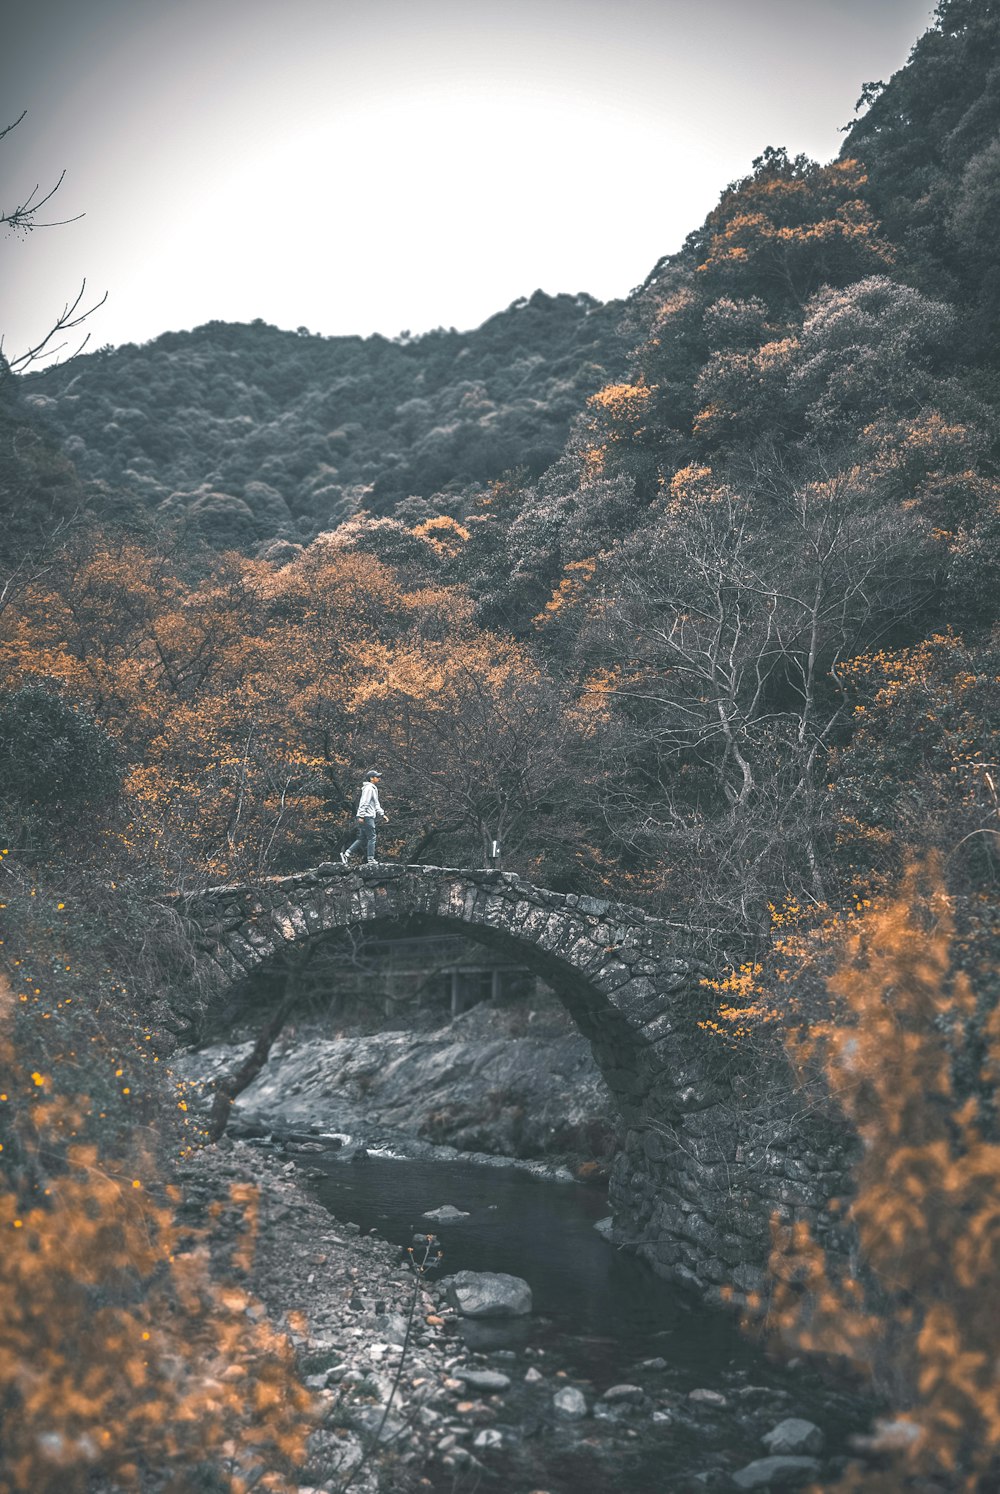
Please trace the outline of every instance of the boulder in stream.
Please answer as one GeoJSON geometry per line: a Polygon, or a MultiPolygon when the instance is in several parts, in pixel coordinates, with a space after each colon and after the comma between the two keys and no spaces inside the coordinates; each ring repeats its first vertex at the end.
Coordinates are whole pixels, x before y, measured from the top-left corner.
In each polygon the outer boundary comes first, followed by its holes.
{"type": "Polygon", "coordinates": [[[426,1211],[421,1217],[441,1222],[451,1222],[461,1219],[470,1218],[469,1211],[463,1211],[447,1203],[434,1210],[426,1211]]]}
{"type": "Polygon", "coordinates": [[[529,1315],[532,1310],[532,1297],[530,1285],[521,1278],[505,1273],[493,1273],[462,1271],[442,1281],[449,1304],[464,1316],[475,1318],[492,1317],[515,1317],[529,1315]]]}
{"type": "Polygon", "coordinates": [[[629,1383],[620,1383],[609,1388],[603,1394],[602,1399],[609,1403],[631,1403],[640,1404],[644,1402],[646,1398],[645,1393],[640,1386],[629,1383]]]}
{"type": "Polygon", "coordinates": [[[487,1369],[469,1369],[456,1366],[452,1371],[454,1378],[461,1380],[472,1389],[482,1392],[495,1393],[503,1392],[510,1388],[511,1382],[509,1377],[501,1372],[487,1369]]]}
{"type": "Polygon", "coordinates": [[[802,1418],[792,1417],[783,1420],[760,1439],[770,1454],[791,1456],[816,1455],[823,1451],[824,1437],[822,1430],[815,1424],[802,1418]]]}
{"type": "Polygon", "coordinates": [[[587,1404],[584,1395],[578,1388],[571,1386],[565,1386],[553,1395],[553,1407],[559,1417],[569,1420],[578,1420],[587,1416],[587,1404]]]}
{"type": "Polygon", "coordinates": [[[802,1486],[818,1474],[821,1466],[817,1459],[809,1457],[773,1456],[755,1461],[732,1474],[732,1481],[739,1489],[746,1490],[794,1489],[802,1486]]]}
{"type": "Polygon", "coordinates": [[[725,1409],[728,1405],[728,1401],[725,1395],[711,1389],[699,1387],[690,1391],[687,1398],[690,1403],[725,1409]]]}

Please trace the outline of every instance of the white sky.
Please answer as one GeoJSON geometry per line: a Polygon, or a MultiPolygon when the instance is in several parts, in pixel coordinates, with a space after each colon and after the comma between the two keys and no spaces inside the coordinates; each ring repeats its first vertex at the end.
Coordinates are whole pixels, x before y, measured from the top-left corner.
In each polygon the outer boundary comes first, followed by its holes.
{"type": "Polygon", "coordinates": [[[0,204],[8,209],[38,183],[46,188],[67,168],[54,216],[86,215],[68,226],[0,239],[0,325],[8,355],[40,335],[86,275],[89,289],[110,299],[92,321],[92,346],[141,340],[217,318],[340,333],[473,326],[533,289],[623,296],[705,216],[724,186],[770,143],[825,159],[835,155],[863,81],[891,75],[932,17],[925,0],[455,0],[5,0],[0,77],[6,123],[28,108],[25,122],[0,145],[0,204]]]}

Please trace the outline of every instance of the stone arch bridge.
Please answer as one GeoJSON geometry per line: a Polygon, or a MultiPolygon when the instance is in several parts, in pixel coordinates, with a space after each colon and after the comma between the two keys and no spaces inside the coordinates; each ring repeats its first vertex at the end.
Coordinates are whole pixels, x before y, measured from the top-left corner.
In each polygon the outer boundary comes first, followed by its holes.
{"type": "Polygon", "coordinates": [[[611,1189],[616,1239],[639,1251],[660,1274],[684,1283],[708,1298],[744,1294],[762,1286],[773,1224],[805,1219],[832,1249],[842,1244],[824,1206],[831,1195],[843,1192],[844,1136],[797,1093],[777,1035],[741,1053],[701,1024],[711,1012],[711,997],[701,984],[706,972],[683,929],[623,904],[537,888],[508,873],[403,865],[351,868],[326,865],[259,884],[219,886],[176,898],[174,905],[188,922],[197,952],[199,996],[187,1016],[196,1023],[214,1005],[228,1004],[245,981],[296,946],[353,928],[459,933],[515,957],[551,985],[587,1038],[621,1113],[624,1143],[613,1170],[611,1189]]]}

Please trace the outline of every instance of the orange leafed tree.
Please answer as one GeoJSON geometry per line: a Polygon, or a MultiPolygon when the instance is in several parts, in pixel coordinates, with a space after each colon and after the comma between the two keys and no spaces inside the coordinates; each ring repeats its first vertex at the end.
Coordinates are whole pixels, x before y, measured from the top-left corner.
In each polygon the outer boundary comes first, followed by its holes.
{"type": "MultiPolygon", "coordinates": [[[[238,1494],[251,1487],[279,1490],[298,1486],[291,1472],[301,1464],[312,1423],[311,1399],[296,1376],[290,1341],[270,1325],[244,1288],[222,1279],[210,1258],[210,1242],[177,1219],[178,1190],[158,1187],[148,1162],[118,1163],[73,1138],[87,1104],[52,1098],[47,1075],[21,1072],[10,1037],[12,994],[0,990],[0,1068],[5,1076],[0,1101],[5,1171],[0,1190],[0,1494],[71,1494],[102,1478],[125,1490],[156,1486],[179,1491],[199,1487],[199,1470],[211,1464],[216,1487],[238,1494]]],[[[237,1189],[231,1202],[244,1212],[245,1234],[230,1263],[239,1271],[248,1268],[254,1229],[254,1197],[237,1189]]]]}
{"type": "Polygon", "coordinates": [[[822,284],[844,284],[885,267],[893,258],[892,248],[879,235],[878,226],[864,197],[866,176],[856,160],[842,160],[821,166],[803,157],[789,158],[784,150],[770,149],[754,162],[754,173],[728,188],[696,238],[696,249],[704,255],[697,272],[719,292],[736,285],[744,296],[748,289],[799,302],[822,284]]]}
{"type": "Polygon", "coordinates": [[[836,1017],[797,1042],[794,1053],[801,1065],[820,1059],[830,1088],[863,1144],[849,1217],[857,1233],[862,1265],[857,1277],[836,1271],[805,1227],[777,1227],[771,1265],[776,1281],[771,1320],[803,1350],[841,1357],[870,1372],[895,1401],[900,1416],[874,1443],[895,1450],[891,1469],[864,1473],[864,1489],[897,1491],[903,1474],[944,1476],[950,1488],[985,1490],[1000,1470],[1000,1378],[997,1373],[996,1323],[1000,1322],[1000,1149],[991,1098],[1000,1074],[1000,1011],[979,1015],[969,975],[956,967],[955,913],[935,869],[923,874],[910,870],[897,896],[873,911],[849,941],[844,960],[830,983],[836,1017]]]}

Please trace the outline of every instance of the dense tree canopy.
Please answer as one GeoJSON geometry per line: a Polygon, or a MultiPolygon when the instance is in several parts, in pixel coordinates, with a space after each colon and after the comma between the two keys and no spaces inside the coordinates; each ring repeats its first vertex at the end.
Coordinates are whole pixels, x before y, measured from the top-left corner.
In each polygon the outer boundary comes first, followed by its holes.
{"type": "Polygon", "coordinates": [[[400,793],[399,849],[474,858],[496,837],[536,875],[590,885],[608,857],[663,902],[711,886],[712,917],[754,944],[767,937],[767,906],[787,894],[837,899],[841,835],[831,783],[879,686],[857,660],[908,656],[951,629],[972,660],[988,649],[997,617],[989,566],[998,529],[995,401],[969,321],[992,187],[997,19],[995,5],[953,0],[889,85],[868,85],[839,160],[823,165],[769,146],[684,244],[621,306],[537,292],[468,334],[331,339],[216,323],[21,379],[17,419],[40,433],[10,444],[8,495],[18,523],[44,528],[38,495],[46,486],[74,516],[51,564],[20,567],[7,615],[7,691],[51,680],[120,742],[128,788],[206,868],[289,866],[322,853],[359,767],[378,743],[400,793]]]}
{"type": "Polygon", "coordinates": [[[331,528],[365,508],[384,514],[403,498],[423,497],[496,478],[509,466],[524,465],[537,474],[555,459],[581,402],[621,360],[616,310],[583,295],[550,297],[539,291],[467,334],[441,329],[414,339],[303,336],[257,322],[245,327],[212,322],[190,333],[166,333],[148,345],[108,350],[25,380],[28,403],[60,440],[82,474],[125,487],[164,520],[171,520],[210,544],[247,546],[276,536],[300,539],[331,528]]]}

